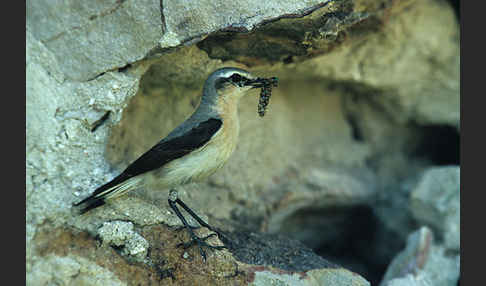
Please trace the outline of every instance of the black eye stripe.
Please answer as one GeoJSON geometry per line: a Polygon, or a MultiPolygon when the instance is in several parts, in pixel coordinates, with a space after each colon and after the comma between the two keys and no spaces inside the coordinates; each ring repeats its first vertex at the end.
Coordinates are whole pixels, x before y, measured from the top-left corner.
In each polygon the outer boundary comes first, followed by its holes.
{"type": "Polygon", "coordinates": [[[215,81],[215,85],[216,89],[220,89],[224,88],[227,84],[232,84],[240,87],[244,86],[248,79],[241,75],[237,73],[233,73],[231,76],[227,77],[223,77],[219,78],[215,81]]]}
{"type": "Polygon", "coordinates": [[[239,82],[244,78],[240,75],[235,73],[232,75],[231,75],[230,79],[234,82],[239,82]]]}

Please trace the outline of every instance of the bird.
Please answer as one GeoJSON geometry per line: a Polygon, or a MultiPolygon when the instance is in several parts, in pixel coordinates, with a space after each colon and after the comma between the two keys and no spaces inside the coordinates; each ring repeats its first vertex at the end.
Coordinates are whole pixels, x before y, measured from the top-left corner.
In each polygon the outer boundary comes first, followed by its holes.
{"type": "Polygon", "coordinates": [[[257,77],[244,69],[233,67],[223,67],[210,74],[203,86],[201,99],[197,108],[188,118],[146,152],[126,167],[123,172],[107,183],[99,187],[88,197],[73,205],[81,215],[103,205],[108,201],[121,196],[136,189],[147,187],[169,190],[168,202],[170,207],[179,218],[191,237],[191,241],[182,245],[186,248],[197,243],[201,255],[206,261],[206,254],[203,248],[216,249],[226,248],[226,246],[214,246],[206,243],[207,238],[214,235],[224,237],[222,233],[209,225],[196,214],[179,198],[176,188],[188,183],[202,181],[223,167],[235,150],[238,140],[239,129],[238,106],[239,100],[253,88],[262,88],[268,85],[268,79],[257,77]],[[202,238],[198,237],[179,210],[177,204],[185,210],[202,226],[214,232],[209,236],[202,238]]]}

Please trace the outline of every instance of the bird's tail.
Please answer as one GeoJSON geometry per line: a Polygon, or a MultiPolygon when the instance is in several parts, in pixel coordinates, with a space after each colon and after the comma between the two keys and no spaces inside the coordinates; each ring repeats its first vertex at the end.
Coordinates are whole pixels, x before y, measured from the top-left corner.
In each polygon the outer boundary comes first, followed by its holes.
{"type": "Polygon", "coordinates": [[[114,198],[120,196],[133,189],[140,183],[141,179],[140,177],[136,177],[128,178],[123,174],[122,174],[115,178],[111,181],[103,185],[98,188],[88,197],[77,203],[73,204],[73,208],[77,213],[82,214],[87,212],[92,209],[96,208],[105,204],[106,200],[114,198]]]}

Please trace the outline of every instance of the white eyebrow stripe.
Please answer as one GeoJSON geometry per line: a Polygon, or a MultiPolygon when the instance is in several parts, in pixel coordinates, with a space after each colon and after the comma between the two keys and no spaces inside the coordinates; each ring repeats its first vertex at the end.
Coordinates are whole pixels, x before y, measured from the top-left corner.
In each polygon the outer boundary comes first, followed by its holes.
{"type": "Polygon", "coordinates": [[[222,76],[220,77],[224,77],[226,78],[231,76],[236,73],[238,74],[240,74],[234,71],[229,71],[220,75],[222,76]]]}

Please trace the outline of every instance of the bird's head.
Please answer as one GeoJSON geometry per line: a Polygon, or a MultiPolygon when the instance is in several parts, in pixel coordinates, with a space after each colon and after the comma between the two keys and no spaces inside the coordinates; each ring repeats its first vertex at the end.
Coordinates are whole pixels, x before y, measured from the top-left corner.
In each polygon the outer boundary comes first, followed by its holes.
{"type": "Polygon", "coordinates": [[[230,67],[226,67],[214,71],[207,79],[204,86],[204,96],[215,97],[221,98],[227,100],[238,99],[244,95],[250,89],[257,86],[258,81],[257,78],[247,71],[239,68],[230,67]]]}

